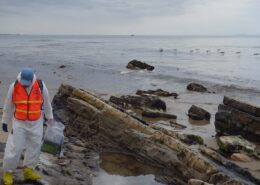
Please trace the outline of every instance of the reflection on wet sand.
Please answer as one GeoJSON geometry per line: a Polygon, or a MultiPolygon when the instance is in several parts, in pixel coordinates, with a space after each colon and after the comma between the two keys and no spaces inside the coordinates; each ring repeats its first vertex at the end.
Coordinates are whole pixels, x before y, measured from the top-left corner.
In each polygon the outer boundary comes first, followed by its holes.
{"type": "Polygon", "coordinates": [[[143,163],[143,162],[139,161],[134,157],[129,155],[114,153],[102,153],[100,156],[101,162],[100,166],[101,168],[99,173],[98,176],[93,179],[94,185],[102,184],[105,185],[124,185],[128,184],[135,185],[157,185],[162,184],[156,181],[155,180],[155,176],[160,175],[160,169],[153,167],[143,163]]]}

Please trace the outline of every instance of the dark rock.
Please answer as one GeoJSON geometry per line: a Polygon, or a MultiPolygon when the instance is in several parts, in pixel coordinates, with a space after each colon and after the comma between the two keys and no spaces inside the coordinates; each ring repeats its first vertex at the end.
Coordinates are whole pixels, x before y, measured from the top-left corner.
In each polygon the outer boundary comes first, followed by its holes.
{"type": "Polygon", "coordinates": [[[111,102],[122,108],[126,108],[125,109],[132,106],[132,107],[137,108],[145,107],[149,104],[151,104],[151,99],[148,97],[131,96],[123,96],[119,97],[111,96],[109,100],[111,102]]]}
{"type": "Polygon", "coordinates": [[[166,111],[166,107],[167,109],[166,104],[163,100],[159,99],[153,99],[151,104],[151,108],[160,110],[161,109],[165,111],[166,111]]]}
{"type": "Polygon", "coordinates": [[[126,68],[131,69],[146,69],[150,71],[154,70],[154,66],[149,65],[143,62],[137,60],[134,60],[130,61],[126,67],[126,68]]]}
{"type": "Polygon", "coordinates": [[[192,134],[183,134],[182,136],[184,137],[180,139],[182,141],[187,144],[191,145],[195,145],[198,144],[203,145],[204,143],[203,139],[202,138],[202,137],[192,134]]]}
{"type": "Polygon", "coordinates": [[[189,85],[188,83],[187,90],[199,92],[208,92],[207,88],[202,85],[195,83],[190,83],[189,85]]]}
{"type": "Polygon", "coordinates": [[[66,65],[60,65],[59,68],[66,68],[66,65]]]}
{"type": "Polygon", "coordinates": [[[188,128],[186,126],[181,124],[174,121],[170,121],[170,125],[175,128],[178,129],[183,129],[188,128]]]}
{"type": "Polygon", "coordinates": [[[58,109],[64,109],[66,107],[67,103],[66,101],[69,96],[71,96],[72,93],[74,89],[72,86],[66,85],[61,85],[59,89],[57,94],[54,97],[52,103],[53,108],[58,109]]]}
{"type": "Polygon", "coordinates": [[[260,117],[260,107],[259,107],[252,105],[248,104],[248,103],[236,100],[235,99],[224,96],[223,103],[225,105],[241,111],[249,114],[256,117],[260,117]]]}
{"type": "Polygon", "coordinates": [[[143,111],[142,114],[142,116],[147,117],[154,118],[158,118],[173,119],[177,119],[177,116],[175,115],[169,114],[158,112],[147,111],[143,111]]]}
{"type": "Polygon", "coordinates": [[[144,96],[149,95],[153,95],[165,97],[169,97],[172,96],[176,99],[178,96],[178,94],[176,93],[172,93],[165,91],[161,89],[156,89],[158,90],[151,90],[145,91],[141,90],[137,90],[136,94],[139,95],[144,96]]]}
{"type": "Polygon", "coordinates": [[[213,174],[210,178],[209,183],[216,184],[221,184],[229,180],[229,178],[226,174],[219,172],[220,173],[213,174]]]}
{"type": "Polygon", "coordinates": [[[88,120],[91,120],[95,118],[96,117],[97,109],[94,107],[88,104],[82,100],[81,100],[74,98],[68,98],[68,107],[72,110],[76,112],[78,114],[84,117],[88,118],[88,120]]]}
{"type": "Polygon", "coordinates": [[[194,105],[192,105],[188,112],[188,116],[193,119],[196,120],[210,120],[210,116],[211,117],[210,113],[203,109],[194,105]]]}
{"type": "Polygon", "coordinates": [[[111,102],[117,105],[122,108],[126,108],[124,109],[131,107],[139,109],[141,109],[144,107],[153,108],[151,109],[156,109],[161,110],[159,109],[166,110],[166,103],[160,99],[155,97],[139,96],[123,96],[119,97],[111,96],[109,100],[111,102]]]}
{"type": "Polygon", "coordinates": [[[260,117],[259,117],[255,115],[259,115],[259,108],[255,106],[245,103],[226,97],[225,96],[223,101],[225,105],[221,104],[219,105],[218,110],[218,111],[215,116],[215,125],[216,131],[218,135],[240,135],[247,139],[258,142],[260,142],[260,117]]]}

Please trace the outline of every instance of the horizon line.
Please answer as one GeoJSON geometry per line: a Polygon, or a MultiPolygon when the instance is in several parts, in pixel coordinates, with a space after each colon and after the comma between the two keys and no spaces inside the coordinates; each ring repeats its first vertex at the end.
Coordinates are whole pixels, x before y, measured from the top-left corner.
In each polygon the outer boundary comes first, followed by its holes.
{"type": "Polygon", "coordinates": [[[36,34],[20,33],[0,33],[0,35],[13,35],[30,36],[167,36],[192,37],[230,37],[234,37],[238,36],[243,37],[252,37],[256,36],[256,37],[260,36],[260,34],[61,34],[63,33],[57,34],[42,34],[34,33],[36,34]]]}

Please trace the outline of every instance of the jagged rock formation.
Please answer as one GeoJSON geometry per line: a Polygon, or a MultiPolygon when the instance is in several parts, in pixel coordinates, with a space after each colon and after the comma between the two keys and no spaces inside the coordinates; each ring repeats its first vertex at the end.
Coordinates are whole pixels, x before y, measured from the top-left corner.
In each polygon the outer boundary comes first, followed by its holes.
{"type": "MultiPolygon", "coordinates": [[[[217,164],[212,162],[212,159],[217,160],[222,159],[217,153],[206,147],[202,150],[197,150],[196,147],[191,147],[183,142],[186,138],[176,132],[167,130],[161,127],[157,127],[153,125],[147,126],[138,120],[106,101],[89,92],[66,85],[62,85],[59,89],[59,91],[55,96],[53,102],[55,117],[61,121],[66,125],[66,137],[79,137],[87,143],[92,143],[91,146],[96,146],[100,152],[118,152],[129,154],[152,165],[162,169],[165,184],[187,184],[190,179],[196,179],[210,183],[217,179],[221,180],[221,184],[243,184],[252,184],[252,182],[260,183],[259,179],[253,176],[248,172],[238,167],[236,171],[240,176],[234,175],[228,167],[232,166],[232,162],[223,162],[224,159],[217,164]],[[225,176],[218,175],[224,172],[225,176]],[[225,171],[220,170],[225,168],[225,171]],[[237,177],[240,179],[233,179],[237,177]]],[[[191,137],[192,140],[197,139],[201,142],[199,138],[191,137]]],[[[79,151],[79,155],[84,152],[79,151]]],[[[84,154],[86,155],[86,150],[84,154]]]]}
{"type": "Polygon", "coordinates": [[[129,96],[123,96],[119,97],[111,96],[109,100],[111,102],[115,104],[124,109],[128,108],[143,109],[148,108],[152,109],[156,109],[160,110],[161,109],[165,111],[167,107],[166,108],[166,103],[162,100],[156,97],[140,96],[133,96],[127,95],[129,96]]]}
{"type": "Polygon", "coordinates": [[[215,120],[215,124],[216,130],[219,135],[242,135],[243,137],[253,141],[260,142],[260,108],[234,99],[228,97],[224,97],[223,102],[223,104],[220,104],[218,108],[218,112],[216,113],[215,120]]]}
{"type": "Polygon", "coordinates": [[[150,71],[154,70],[154,66],[149,65],[145,63],[134,59],[135,60],[130,61],[126,67],[126,68],[134,70],[137,69],[148,69],[146,70],[150,71]]]}
{"type": "Polygon", "coordinates": [[[141,90],[137,90],[136,94],[142,96],[153,95],[157,96],[168,97],[172,96],[176,99],[178,96],[178,94],[174,92],[171,93],[167,91],[160,89],[156,89],[158,90],[149,90],[145,91],[141,90]]]}

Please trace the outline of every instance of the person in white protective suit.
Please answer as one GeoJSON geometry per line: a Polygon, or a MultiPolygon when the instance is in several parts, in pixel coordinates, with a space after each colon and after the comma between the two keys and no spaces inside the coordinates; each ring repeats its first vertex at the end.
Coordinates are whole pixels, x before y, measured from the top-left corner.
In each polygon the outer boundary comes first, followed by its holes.
{"type": "Polygon", "coordinates": [[[41,149],[43,134],[43,129],[44,115],[50,125],[54,123],[51,103],[49,97],[48,91],[44,83],[36,78],[36,76],[31,68],[24,68],[19,74],[15,82],[11,84],[7,95],[3,111],[2,124],[2,128],[4,132],[8,132],[8,123],[12,123],[12,131],[10,132],[8,137],[3,160],[3,171],[4,171],[2,180],[5,185],[12,185],[14,181],[12,172],[17,168],[22,153],[25,149],[25,154],[23,164],[23,172],[25,180],[38,180],[42,178],[39,174],[34,171],[34,169],[38,162],[41,149]]]}

